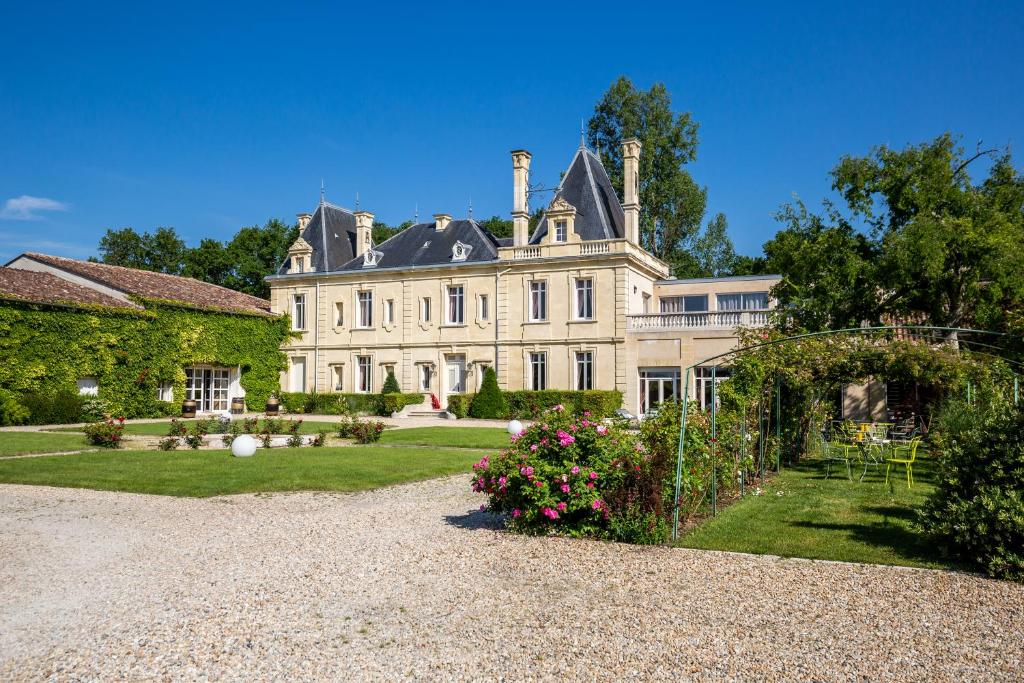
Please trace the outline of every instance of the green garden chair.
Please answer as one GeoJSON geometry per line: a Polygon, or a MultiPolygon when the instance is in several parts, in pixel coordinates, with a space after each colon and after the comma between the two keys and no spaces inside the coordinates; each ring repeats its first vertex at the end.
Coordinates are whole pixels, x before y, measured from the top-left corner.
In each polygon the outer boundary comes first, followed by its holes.
{"type": "Polygon", "coordinates": [[[851,451],[855,458],[858,448],[855,444],[835,441],[828,441],[822,434],[820,444],[822,456],[826,463],[826,480],[830,475],[831,464],[834,462],[841,462],[846,466],[848,477],[852,482],[851,461],[851,451]]]}
{"type": "Polygon", "coordinates": [[[886,485],[889,481],[890,471],[893,465],[904,464],[906,472],[908,488],[912,488],[913,484],[913,465],[919,445],[921,441],[921,437],[915,437],[908,443],[894,446],[892,457],[886,459],[887,464],[886,477],[886,485]]]}

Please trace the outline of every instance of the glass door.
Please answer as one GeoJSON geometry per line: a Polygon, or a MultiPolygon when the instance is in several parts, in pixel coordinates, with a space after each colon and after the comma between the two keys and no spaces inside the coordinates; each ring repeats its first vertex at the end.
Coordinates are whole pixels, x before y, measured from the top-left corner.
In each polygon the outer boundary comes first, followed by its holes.
{"type": "Polygon", "coordinates": [[[667,401],[675,401],[680,400],[680,372],[678,368],[648,368],[639,370],[640,380],[640,403],[639,408],[640,414],[648,414],[655,410],[660,403],[667,401]]]}

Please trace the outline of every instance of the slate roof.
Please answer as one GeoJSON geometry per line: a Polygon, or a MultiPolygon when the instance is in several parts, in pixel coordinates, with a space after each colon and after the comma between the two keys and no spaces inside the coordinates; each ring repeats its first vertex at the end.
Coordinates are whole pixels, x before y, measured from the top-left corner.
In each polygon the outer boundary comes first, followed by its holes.
{"type": "MultiPolygon", "coordinates": [[[[552,200],[559,196],[577,209],[574,226],[575,232],[585,241],[621,238],[625,237],[624,212],[608,175],[598,157],[582,145],[576,152],[552,200]]],[[[538,224],[530,240],[530,244],[539,244],[547,233],[547,219],[546,214],[538,224]]]]}
{"type": "MultiPolygon", "coordinates": [[[[338,269],[355,257],[355,235],[356,225],[354,213],[345,208],[324,202],[318,205],[310,221],[300,235],[313,249],[311,265],[316,272],[324,272],[338,269]]],[[[289,259],[278,270],[279,275],[287,274],[289,269],[289,259]]]]}
{"type": "Polygon", "coordinates": [[[373,248],[383,255],[374,268],[363,268],[363,257],[354,258],[337,270],[346,271],[373,270],[373,269],[447,264],[452,262],[453,247],[457,240],[472,248],[464,262],[473,263],[497,261],[497,251],[500,241],[472,219],[458,219],[450,222],[443,231],[436,231],[434,222],[413,225],[373,248]]]}
{"type": "Polygon", "coordinates": [[[25,253],[22,257],[46,264],[125,293],[147,299],[171,301],[188,307],[258,315],[272,315],[269,301],[229,289],[190,278],[36,253],[25,253]]]}
{"type": "Polygon", "coordinates": [[[97,305],[111,308],[142,309],[142,307],[130,301],[123,300],[48,273],[5,267],[0,267],[0,299],[21,301],[46,304],[77,305],[97,305]]]}

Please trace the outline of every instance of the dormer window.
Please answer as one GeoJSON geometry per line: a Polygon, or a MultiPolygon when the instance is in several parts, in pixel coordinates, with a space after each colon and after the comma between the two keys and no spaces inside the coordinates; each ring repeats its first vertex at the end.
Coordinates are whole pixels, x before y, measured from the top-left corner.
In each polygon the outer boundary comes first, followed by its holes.
{"type": "Polygon", "coordinates": [[[558,242],[563,243],[567,241],[567,221],[563,220],[559,220],[555,222],[555,241],[558,242]]]}
{"type": "Polygon", "coordinates": [[[452,261],[465,261],[472,249],[471,246],[461,243],[461,241],[456,241],[452,248],[452,261]]]}
{"type": "Polygon", "coordinates": [[[371,249],[369,249],[363,253],[363,263],[362,267],[365,268],[375,267],[379,264],[380,260],[383,256],[382,252],[371,249]]]}

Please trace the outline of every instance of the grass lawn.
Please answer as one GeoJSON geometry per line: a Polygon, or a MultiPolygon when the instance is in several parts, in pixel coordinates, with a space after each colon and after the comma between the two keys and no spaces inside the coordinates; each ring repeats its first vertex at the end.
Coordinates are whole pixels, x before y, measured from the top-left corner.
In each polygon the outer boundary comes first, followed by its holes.
{"type": "Polygon", "coordinates": [[[35,453],[60,452],[92,448],[81,433],[75,434],[59,434],[39,432],[5,432],[0,432],[0,456],[6,456],[35,453]]]}
{"type": "Polygon", "coordinates": [[[472,450],[359,446],[334,448],[260,449],[252,458],[234,458],[227,450],[204,451],[107,451],[74,455],[0,460],[0,483],[28,484],[197,497],[236,493],[308,490],[323,491],[357,491],[459,473],[466,473],[481,454],[472,450]]]}
{"type": "Polygon", "coordinates": [[[863,483],[857,481],[858,474],[855,470],[853,483],[833,465],[831,478],[824,479],[825,467],[822,461],[810,460],[782,471],[759,496],[749,495],[697,527],[678,542],[683,547],[723,550],[794,557],[949,569],[949,563],[942,560],[912,528],[915,511],[932,489],[934,461],[919,458],[914,469],[915,487],[908,490],[903,469],[895,470],[890,482],[892,491],[884,483],[884,465],[877,474],[871,467],[863,483]]]}
{"type": "MultiPolygon", "coordinates": [[[[167,436],[170,425],[170,421],[150,423],[125,423],[125,435],[148,436],[167,436]]],[[[304,434],[311,434],[323,430],[335,435],[339,424],[328,422],[303,421],[299,431],[304,434]]],[[[54,430],[64,432],[80,432],[81,427],[62,427],[54,430]]],[[[187,419],[178,421],[190,428],[196,420],[187,419]]]]}
{"type": "Polygon", "coordinates": [[[510,443],[510,437],[506,430],[498,428],[448,427],[422,427],[418,428],[387,430],[382,434],[381,444],[432,446],[490,449],[506,448],[510,443]]]}

